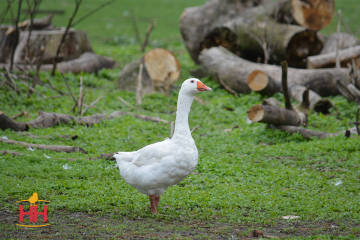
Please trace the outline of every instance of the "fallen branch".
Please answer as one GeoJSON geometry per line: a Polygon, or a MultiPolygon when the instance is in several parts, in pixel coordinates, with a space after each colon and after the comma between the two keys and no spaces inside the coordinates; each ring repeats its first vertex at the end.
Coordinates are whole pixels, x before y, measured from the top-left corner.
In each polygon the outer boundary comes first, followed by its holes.
{"type": "Polygon", "coordinates": [[[167,124],[171,122],[160,118],[143,115],[132,113],[116,111],[108,115],[99,113],[84,117],[77,117],[70,115],[58,113],[51,113],[39,111],[38,114],[39,116],[35,119],[31,121],[25,122],[18,122],[12,119],[0,111],[0,129],[4,130],[9,128],[15,131],[28,131],[29,127],[36,128],[44,128],[56,126],[60,123],[65,124],[69,124],[74,122],[81,125],[85,125],[90,127],[94,124],[97,123],[97,124],[104,120],[118,118],[125,115],[130,114],[135,116],[136,118],[148,121],[159,122],[166,123],[167,124]]]}
{"type": "MultiPolygon", "coordinates": [[[[86,158],[84,159],[90,160],[96,160],[104,158],[106,160],[114,160],[116,159],[112,156],[116,153],[110,153],[106,154],[100,154],[100,156],[91,158],[86,158]]],[[[0,154],[4,155],[9,154],[13,155],[14,156],[20,156],[18,155],[26,156],[30,156],[30,155],[22,153],[9,151],[0,151],[0,154]]],[[[83,159],[84,158],[63,158],[49,157],[55,159],[59,159],[73,161],[81,159],[83,159]]]]}
{"type": "Polygon", "coordinates": [[[356,127],[357,133],[360,137],[359,123],[359,118],[360,106],[358,106],[358,108],[356,118],[356,125],[355,123],[356,127]]]}
{"type": "Polygon", "coordinates": [[[81,115],[84,115],[88,109],[89,109],[95,106],[95,104],[103,97],[98,97],[97,99],[84,109],[81,113],[81,115]]]}
{"type": "Polygon", "coordinates": [[[130,104],[122,98],[120,96],[116,97],[127,106],[131,108],[136,109],[140,111],[144,111],[140,108],[138,107],[135,107],[130,104]]]}
{"type": "Polygon", "coordinates": [[[227,91],[235,96],[235,97],[238,96],[238,93],[232,89],[226,84],[222,81],[220,77],[218,77],[219,82],[227,91]]]}
{"type": "Polygon", "coordinates": [[[329,137],[333,137],[342,134],[347,137],[351,135],[349,134],[356,132],[356,129],[354,128],[348,130],[342,131],[335,133],[329,133],[319,132],[307,129],[301,127],[285,125],[276,126],[272,125],[271,128],[275,129],[279,129],[279,130],[288,132],[291,134],[298,133],[304,137],[304,138],[309,140],[310,139],[314,137],[317,137],[321,139],[324,138],[329,137]]]}
{"type": "Polygon", "coordinates": [[[191,133],[195,131],[200,128],[200,125],[197,125],[193,130],[192,128],[191,133]]]}
{"type": "Polygon", "coordinates": [[[13,117],[11,118],[14,119],[15,119],[19,117],[24,116],[27,118],[30,118],[30,116],[28,112],[26,111],[21,111],[21,112],[13,117]]]}
{"type": "Polygon", "coordinates": [[[0,138],[0,141],[3,142],[10,144],[20,145],[29,148],[27,147],[35,148],[43,150],[48,150],[58,152],[65,152],[69,153],[74,152],[78,152],[86,154],[88,153],[83,149],[81,147],[71,146],[52,145],[34,144],[23,142],[6,139],[0,138]]]}
{"type": "Polygon", "coordinates": [[[83,96],[82,92],[83,86],[83,81],[81,76],[80,78],[80,88],[79,95],[77,103],[78,110],[78,114],[81,114],[82,105],[83,101],[83,96]]]}
{"type": "Polygon", "coordinates": [[[196,96],[192,97],[194,98],[194,100],[201,104],[205,104],[203,105],[209,104],[198,97],[196,96]]]}
{"type": "Polygon", "coordinates": [[[137,80],[136,97],[136,103],[137,105],[141,105],[142,103],[142,76],[143,68],[143,64],[141,63],[140,65],[139,72],[137,80]]]}
{"type": "Polygon", "coordinates": [[[21,136],[25,136],[33,138],[57,138],[68,139],[70,138],[72,140],[76,140],[78,137],[78,135],[52,135],[40,136],[34,135],[30,133],[26,132],[15,132],[21,136]]]}

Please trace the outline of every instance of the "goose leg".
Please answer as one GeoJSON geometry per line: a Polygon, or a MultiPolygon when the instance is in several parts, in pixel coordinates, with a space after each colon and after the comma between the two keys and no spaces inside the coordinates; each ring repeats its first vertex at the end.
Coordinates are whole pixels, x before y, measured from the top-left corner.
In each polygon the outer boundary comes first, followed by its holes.
{"type": "Polygon", "coordinates": [[[156,199],[155,195],[149,195],[151,206],[150,204],[150,209],[153,214],[158,214],[156,207],[155,200],[156,202],[155,197],[156,199]]]}
{"type": "Polygon", "coordinates": [[[161,197],[162,196],[157,196],[159,197],[155,197],[155,207],[157,208],[159,204],[161,197]]]}

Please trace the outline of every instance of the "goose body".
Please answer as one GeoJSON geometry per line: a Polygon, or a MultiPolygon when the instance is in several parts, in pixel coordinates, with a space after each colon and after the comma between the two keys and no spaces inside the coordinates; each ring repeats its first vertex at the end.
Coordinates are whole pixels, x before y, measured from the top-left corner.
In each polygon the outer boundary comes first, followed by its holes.
{"type": "Polygon", "coordinates": [[[149,145],[137,151],[131,152],[119,152],[114,155],[120,170],[120,174],[124,179],[128,183],[142,193],[149,196],[151,204],[150,208],[153,213],[157,214],[156,208],[160,200],[160,196],[169,186],[177,184],[189,175],[196,167],[198,160],[198,151],[196,147],[195,142],[192,137],[188,123],[188,118],[194,95],[201,91],[207,91],[211,89],[203,84],[200,80],[192,78],[185,81],[182,85],[178,99],[174,134],[172,138],[149,145]]]}

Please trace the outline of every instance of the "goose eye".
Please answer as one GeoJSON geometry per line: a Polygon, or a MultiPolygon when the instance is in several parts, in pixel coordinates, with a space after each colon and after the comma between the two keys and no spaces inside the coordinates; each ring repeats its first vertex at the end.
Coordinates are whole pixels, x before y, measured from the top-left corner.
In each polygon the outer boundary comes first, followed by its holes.
{"type": "Polygon", "coordinates": [[[194,80],[191,80],[191,83],[194,83],[194,80]]]}

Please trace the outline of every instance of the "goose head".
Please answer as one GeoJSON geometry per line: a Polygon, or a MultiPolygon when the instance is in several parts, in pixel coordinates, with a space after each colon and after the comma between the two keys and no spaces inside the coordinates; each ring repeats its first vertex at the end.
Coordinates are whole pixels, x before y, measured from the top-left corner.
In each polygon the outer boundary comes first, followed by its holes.
{"type": "Polygon", "coordinates": [[[195,78],[191,78],[184,81],[181,87],[181,90],[182,92],[194,95],[202,91],[210,91],[211,89],[200,81],[199,79],[195,78]]]}

